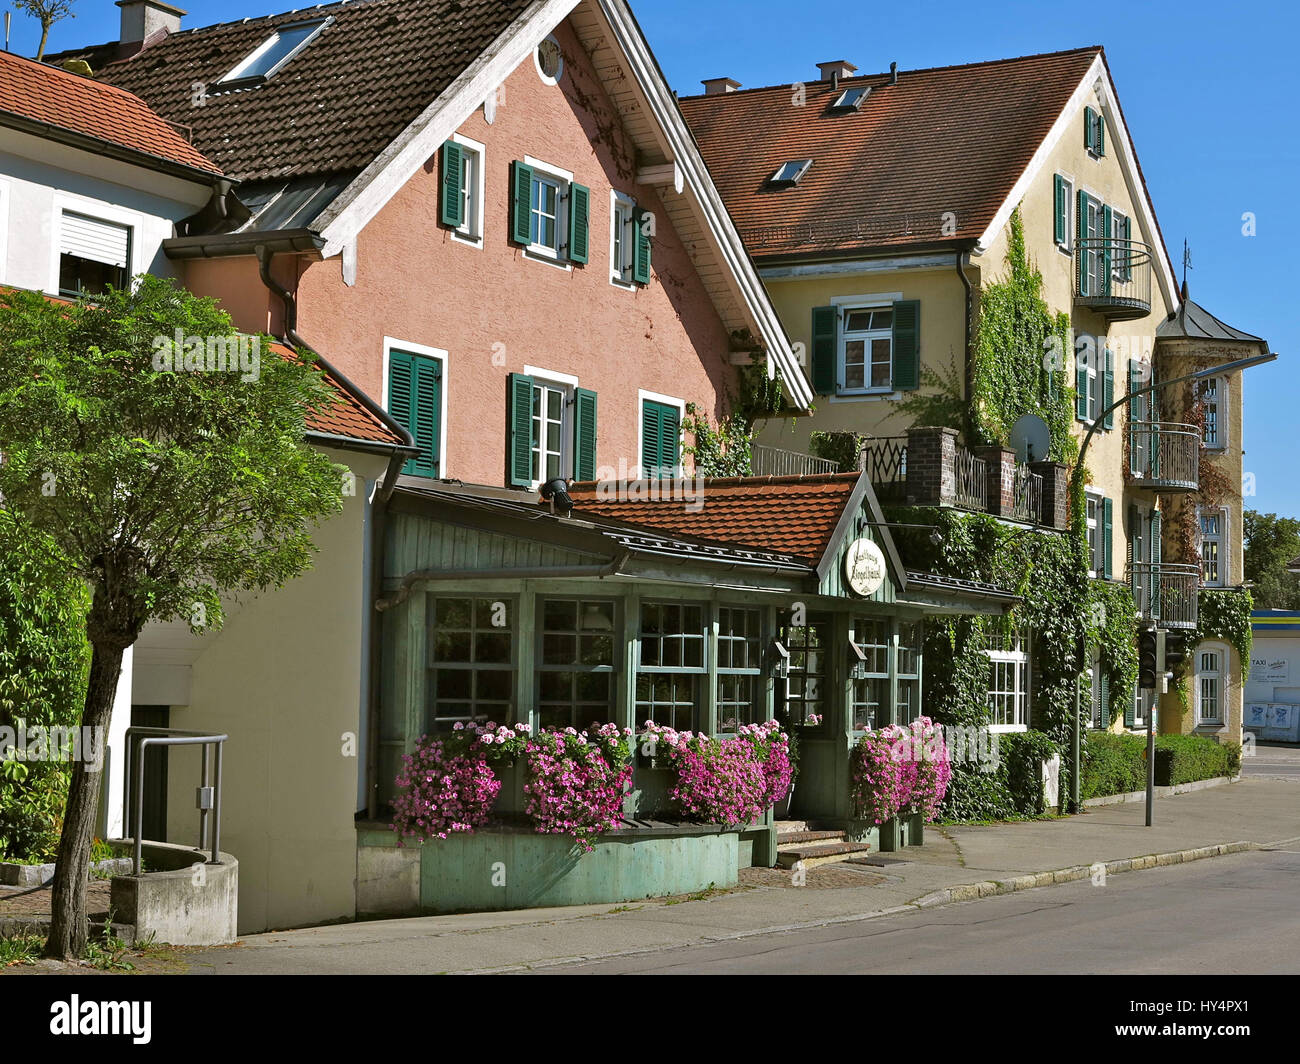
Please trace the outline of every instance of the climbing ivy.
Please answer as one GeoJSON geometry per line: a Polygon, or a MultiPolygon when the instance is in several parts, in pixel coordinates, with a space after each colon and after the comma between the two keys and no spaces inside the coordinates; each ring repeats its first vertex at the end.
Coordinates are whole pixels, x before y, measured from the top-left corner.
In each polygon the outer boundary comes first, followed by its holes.
{"type": "Polygon", "coordinates": [[[1253,639],[1251,615],[1254,606],[1250,590],[1230,588],[1219,589],[1201,588],[1198,594],[1198,624],[1185,643],[1189,652],[1175,672],[1174,685],[1184,712],[1190,708],[1190,697],[1187,680],[1194,670],[1193,652],[1195,647],[1205,641],[1224,642],[1236,650],[1241,664],[1241,683],[1245,684],[1249,672],[1253,639]]]}
{"type": "Polygon", "coordinates": [[[750,476],[752,471],[753,426],[757,420],[780,412],[785,407],[785,388],[779,369],[769,378],[765,358],[755,355],[750,364],[738,372],[739,396],[731,398],[729,414],[715,425],[695,403],[687,403],[681,429],[694,437],[694,443],[683,448],[684,453],[694,456],[697,474],[709,478],[750,476]]]}
{"type": "Polygon", "coordinates": [[[1089,645],[1099,648],[1101,661],[1109,683],[1110,705],[1105,707],[1107,727],[1127,699],[1131,699],[1138,677],[1138,656],[1137,647],[1138,623],[1136,605],[1129,585],[1097,580],[1090,583],[1089,645]]]}
{"type": "Polygon", "coordinates": [[[1070,464],[1078,454],[1078,443],[1071,434],[1075,393],[1067,378],[1065,352],[1072,348],[1069,314],[1053,312],[1042,297],[1043,275],[1028,259],[1019,207],[1010,216],[1007,258],[1007,277],[982,287],[972,355],[969,437],[978,444],[1006,444],[1016,420],[1025,413],[1037,413],[1048,425],[1051,435],[1050,460],[1070,464]]]}

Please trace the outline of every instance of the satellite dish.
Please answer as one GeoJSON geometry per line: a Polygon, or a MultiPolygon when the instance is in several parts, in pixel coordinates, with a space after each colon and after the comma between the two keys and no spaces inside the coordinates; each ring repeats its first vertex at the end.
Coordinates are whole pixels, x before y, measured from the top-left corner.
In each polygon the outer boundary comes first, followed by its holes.
{"type": "Polygon", "coordinates": [[[1019,418],[1012,428],[1010,436],[1010,445],[1016,452],[1019,463],[1046,460],[1050,453],[1051,439],[1050,429],[1043,419],[1032,413],[1026,413],[1019,418]]]}

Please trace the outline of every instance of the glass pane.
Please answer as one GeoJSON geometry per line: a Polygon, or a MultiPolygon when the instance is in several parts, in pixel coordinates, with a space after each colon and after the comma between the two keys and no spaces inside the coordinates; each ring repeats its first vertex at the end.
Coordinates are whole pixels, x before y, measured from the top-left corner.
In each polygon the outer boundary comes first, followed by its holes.
{"type": "Polygon", "coordinates": [[[436,622],[439,627],[446,627],[469,628],[471,623],[471,599],[451,599],[439,598],[436,603],[436,622]]]}
{"type": "Polygon", "coordinates": [[[512,673],[504,670],[477,670],[475,674],[476,697],[480,700],[507,701],[512,697],[512,673]]]}
{"type": "Polygon", "coordinates": [[[871,326],[873,330],[881,330],[892,329],[892,309],[884,309],[874,311],[871,326]]]}
{"type": "Polygon", "coordinates": [[[547,634],[543,638],[543,663],[548,664],[570,664],[576,661],[577,645],[577,637],[573,635],[547,634]]]}
{"type": "Polygon", "coordinates": [[[543,619],[544,627],[549,630],[575,630],[577,625],[579,603],[571,600],[546,599],[543,603],[543,619]]]}
{"type": "Polygon", "coordinates": [[[871,327],[871,310],[854,310],[847,313],[844,327],[846,331],[854,332],[859,331],[868,331],[871,327]]]}
{"type": "Polygon", "coordinates": [[[483,663],[502,664],[511,663],[511,637],[508,632],[496,631],[490,632],[479,632],[477,636],[475,661],[483,663]]]}
{"type": "Polygon", "coordinates": [[[567,702],[571,700],[572,690],[572,674],[565,672],[542,672],[540,676],[540,691],[541,699],[548,702],[561,701],[567,702]]]}
{"type": "Polygon", "coordinates": [[[890,385],[891,376],[892,342],[887,339],[876,339],[872,343],[871,387],[886,387],[890,385]]]}
{"type": "Polygon", "coordinates": [[[595,673],[577,674],[577,696],[580,701],[605,703],[612,706],[610,691],[613,674],[603,672],[595,673]]]}
{"type": "Polygon", "coordinates": [[[438,699],[457,698],[469,698],[471,694],[472,671],[467,669],[439,669],[434,671],[435,681],[435,694],[438,699]]]}
{"type": "Polygon", "coordinates": [[[613,639],[610,635],[583,637],[581,641],[581,662],[586,665],[596,666],[613,664],[613,639]]]}
{"type": "Polygon", "coordinates": [[[434,639],[434,660],[442,662],[469,662],[471,658],[471,635],[467,632],[436,632],[434,639]]]}

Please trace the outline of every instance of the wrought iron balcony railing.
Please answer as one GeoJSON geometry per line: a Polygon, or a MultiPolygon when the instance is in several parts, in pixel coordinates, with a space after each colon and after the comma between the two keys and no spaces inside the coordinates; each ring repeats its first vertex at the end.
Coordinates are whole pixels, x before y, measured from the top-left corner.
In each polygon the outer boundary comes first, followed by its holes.
{"type": "Polygon", "coordinates": [[[1200,566],[1168,563],[1136,562],[1130,564],[1130,584],[1140,618],[1167,629],[1195,629],[1198,622],[1198,592],[1201,574],[1200,566]]]}
{"type": "Polygon", "coordinates": [[[833,460],[819,458],[798,452],[762,445],[755,445],[752,449],[752,473],[756,476],[778,476],[811,475],[834,473],[839,470],[839,464],[833,460]]]}
{"type": "Polygon", "coordinates": [[[1140,421],[1132,421],[1130,425],[1130,469],[1136,486],[1164,492],[1193,492],[1199,490],[1199,462],[1201,439],[1199,429],[1194,425],[1140,421]]]}
{"type": "Polygon", "coordinates": [[[1075,304],[1093,309],[1110,319],[1119,320],[1143,317],[1150,313],[1153,258],[1152,248],[1145,243],[1117,238],[1078,238],[1075,248],[1075,304]]]}

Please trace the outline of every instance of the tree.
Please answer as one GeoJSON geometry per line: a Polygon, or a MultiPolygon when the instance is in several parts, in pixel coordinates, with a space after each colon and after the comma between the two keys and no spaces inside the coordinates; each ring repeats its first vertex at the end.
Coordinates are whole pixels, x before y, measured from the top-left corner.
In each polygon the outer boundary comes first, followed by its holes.
{"type": "Polygon", "coordinates": [[[1300,556],[1300,520],[1247,510],[1244,514],[1245,578],[1253,583],[1252,596],[1256,608],[1300,610],[1300,577],[1287,571],[1287,563],[1300,556]]]}
{"type": "MultiPolygon", "coordinates": [[[[124,654],[148,621],[185,618],[196,631],[221,625],[223,597],[281,586],[310,566],[312,526],[342,509],[343,471],[304,442],[306,412],[330,403],[330,394],[306,353],[296,361],[260,354],[263,338],[240,338],[214,300],[197,298],[169,281],[144,275],[133,292],[113,290],[69,305],[53,303],[37,293],[13,292],[0,297],[0,495],[39,532],[49,537],[91,593],[85,628],[92,654],[80,726],[107,730],[124,654]]],[[[99,790],[98,767],[81,760],[73,768],[58,855],[48,956],[66,958],[84,953],[87,935],[83,890],[99,790]]]]}
{"type": "Polygon", "coordinates": [[[76,18],[72,9],[74,0],[14,0],[14,6],[20,11],[24,11],[40,21],[42,29],[41,39],[36,57],[37,62],[42,60],[51,28],[53,24],[66,18],[76,18]]]}

